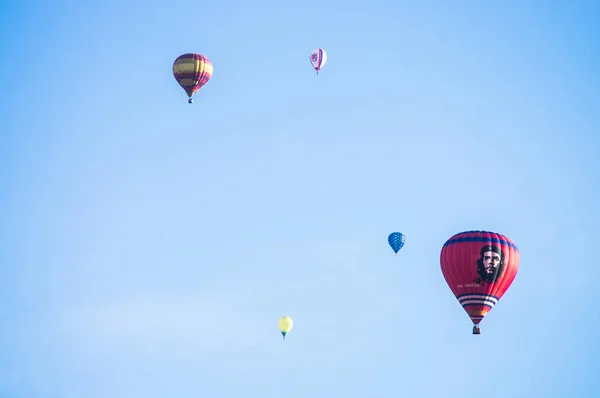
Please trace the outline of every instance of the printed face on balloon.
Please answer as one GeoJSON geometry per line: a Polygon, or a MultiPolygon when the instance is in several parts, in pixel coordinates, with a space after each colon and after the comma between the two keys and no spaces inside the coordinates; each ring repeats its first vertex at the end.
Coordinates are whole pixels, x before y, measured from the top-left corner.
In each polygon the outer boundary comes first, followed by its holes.
{"type": "Polygon", "coordinates": [[[474,281],[479,284],[486,283],[490,284],[493,283],[501,276],[505,266],[504,261],[504,254],[502,250],[499,246],[489,245],[484,245],[480,251],[480,258],[476,261],[478,277],[474,281]]]}

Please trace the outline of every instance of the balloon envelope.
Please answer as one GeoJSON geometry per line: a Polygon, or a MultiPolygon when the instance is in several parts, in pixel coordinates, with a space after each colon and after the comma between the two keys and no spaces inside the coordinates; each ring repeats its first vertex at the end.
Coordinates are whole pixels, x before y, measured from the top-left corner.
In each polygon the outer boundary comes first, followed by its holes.
{"type": "Polygon", "coordinates": [[[440,262],[443,275],[449,287],[474,324],[478,325],[486,315],[497,303],[509,288],[517,274],[520,258],[519,252],[515,244],[507,237],[501,234],[485,231],[466,231],[453,236],[444,243],[440,255],[440,262]]]}
{"type": "Polygon", "coordinates": [[[388,237],[388,242],[396,254],[404,245],[405,241],[405,237],[402,233],[396,232],[392,232],[388,237]]]}
{"type": "Polygon", "coordinates": [[[293,327],[293,322],[292,318],[288,316],[283,316],[285,317],[280,318],[278,322],[278,326],[280,331],[282,333],[284,340],[286,335],[293,327]]]}
{"type": "Polygon", "coordinates": [[[323,49],[320,48],[313,50],[311,54],[310,61],[313,67],[317,72],[318,73],[325,64],[327,60],[327,55],[326,53],[323,49]]]}
{"type": "Polygon", "coordinates": [[[178,56],[173,64],[173,74],[178,83],[185,91],[190,99],[195,93],[209,81],[212,76],[213,70],[213,65],[207,57],[201,54],[193,53],[188,53],[178,56]]]}

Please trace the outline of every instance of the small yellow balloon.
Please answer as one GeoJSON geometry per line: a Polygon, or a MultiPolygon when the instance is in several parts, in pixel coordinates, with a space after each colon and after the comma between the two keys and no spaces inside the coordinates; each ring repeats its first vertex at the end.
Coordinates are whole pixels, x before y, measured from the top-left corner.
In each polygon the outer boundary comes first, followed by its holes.
{"type": "Polygon", "coordinates": [[[285,339],[286,335],[293,327],[293,322],[292,318],[288,316],[283,316],[285,317],[280,318],[278,322],[278,326],[283,336],[283,339],[285,339]]]}

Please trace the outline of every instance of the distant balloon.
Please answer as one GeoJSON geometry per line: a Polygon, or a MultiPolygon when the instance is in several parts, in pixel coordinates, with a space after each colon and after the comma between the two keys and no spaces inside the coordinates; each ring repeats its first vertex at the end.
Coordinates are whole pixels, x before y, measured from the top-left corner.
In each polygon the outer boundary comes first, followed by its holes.
{"type": "Polygon", "coordinates": [[[391,247],[392,247],[393,251],[397,254],[400,249],[404,246],[405,241],[405,237],[402,233],[396,232],[392,232],[388,237],[388,242],[391,247]]]}
{"type": "Polygon", "coordinates": [[[192,96],[212,78],[213,66],[209,59],[204,55],[193,53],[187,53],[178,57],[173,64],[173,74],[178,83],[185,91],[189,98],[188,103],[193,103],[192,96]]]}
{"type": "Polygon", "coordinates": [[[507,237],[498,233],[483,231],[467,231],[455,235],[446,241],[442,248],[440,255],[441,270],[450,288],[473,322],[473,334],[480,334],[479,324],[490,310],[494,307],[510,286],[515,278],[519,267],[520,255],[516,245],[507,237]]]}
{"type": "Polygon", "coordinates": [[[314,50],[313,50],[311,54],[310,61],[313,67],[316,71],[317,75],[321,69],[325,64],[327,60],[327,55],[326,53],[323,49],[319,48],[314,50]]]}
{"type": "Polygon", "coordinates": [[[280,331],[283,336],[284,340],[287,334],[293,327],[293,322],[292,318],[288,316],[283,316],[285,317],[280,318],[278,322],[278,326],[280,331]]]}

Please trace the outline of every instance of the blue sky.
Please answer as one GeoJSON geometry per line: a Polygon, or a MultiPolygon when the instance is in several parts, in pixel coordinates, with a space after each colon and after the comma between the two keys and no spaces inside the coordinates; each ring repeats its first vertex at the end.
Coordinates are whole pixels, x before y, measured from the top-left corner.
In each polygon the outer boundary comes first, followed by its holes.
{"type": "Polygon", "coordinates": [[[374,398],[388,396],[452,398],[484,394],[488,398],[600,396],[597,372],[600,365],[597,247],[599,241],[600,125],[600,3],[592,1],[506,1],[494,5],[475,1],[422,1],[322,2],[166,1],[21,1],[3,2],[0,8],[0,239],[0,396],[13,398],[306,397],[374,398]],[[521,267],[512,287],[481,324],[482,335],[472,336],[470,320],[448,288],[440,270],[439,253],[444,241],[457,232],[476,228],[507,234],[521,250],[521,267]],[[203,53],[215,64],[213,77],[190,104],[170,72],[173,60],[186,51],[203,53]],[[309,64],[309,53],[318,46],[328,51],[328,62],[317,77],[309,64]],[[386,239],[393,230],[406,234],[406,245],[395,257],[386,239]],[[276,327],[282,315],[292,316],[296,324],[284,342],[276,327]]]}

